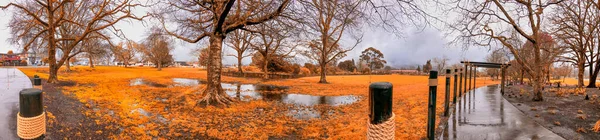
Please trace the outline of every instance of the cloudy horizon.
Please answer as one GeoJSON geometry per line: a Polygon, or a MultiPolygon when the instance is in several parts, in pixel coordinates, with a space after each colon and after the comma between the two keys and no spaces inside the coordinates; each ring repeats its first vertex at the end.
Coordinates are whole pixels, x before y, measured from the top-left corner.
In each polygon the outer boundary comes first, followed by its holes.
{"type": "MultiPolygon", "coordinates": [[[[400,67],[422,65],[428,60],[438,57],[445,57],[449,58],[449,65],[457,63],[461,60],[467,59],[471,61],[485,61],[485,56],[488,55],[488,47],[482,47],[478,46],[465,48],[448,45],[449,39],[444,36],[444,32],[429,26],[422,29],[410,26],[403,32],[401,37],[380,28],[372,27],[363,27],[363,41],[354,49],[346,54],[348,55],[340,60],[358,59],[362,51],[369,47],[374,47],[384,53],[384,56],[390,66],[395,67],[400,67]]],[[[128,20],[130,21],[118,23],[115,27],[122,30],[126,38],[131,40],[138,41],[142,40],[145,36],[146,32],[151,26],[146,22],[136,21],[128,20]]],[[[175,61],[192,61],[197,59],[190,52],[204,44],[198,43],[194,44],[178,41],[174,44],[175,48],[172,51],[175,61]]],[[[8,25],[9,20],[0,20],[0,53],[5,53],[9,50],[15,50],[20,51],[16,44],[12,44],[7,40],[11,37],[8,25]]],[[[0,10],[0,19],[11,19],[13,10],[9,9],[7,10],[0,10]]],[[[224,55],[223,64],[228,65],[236,63],[236,59],[231,56],[224,55]]],[[[224,45],[224,53],[229,54],[234,51],[224,45]]],[[[242,61],[245,65],[249,64],[251,60],[248,56],[242,61]]],[[[119,42],[120,38],[113,38],[112,42],[119,42]]],[[[4,5],[9,2],[3,0],[0,5],[4,5]]],[[[301,58],[301,64],[307,60],[301,58]]],[[[141,13],[137,10],[136,13],[141,13]]],[[[301,56],[295,56],[300,58],[301,56]]]]}

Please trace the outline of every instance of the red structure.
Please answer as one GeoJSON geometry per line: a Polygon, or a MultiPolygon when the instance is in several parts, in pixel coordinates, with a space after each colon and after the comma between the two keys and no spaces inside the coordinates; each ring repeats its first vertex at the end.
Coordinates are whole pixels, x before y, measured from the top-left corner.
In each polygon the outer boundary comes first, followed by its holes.
{"type": "Polygon", "coordinates": [[[21,57],[17,54],[7,53],[9,54],[4,54],[0,53],[0,65],[7,66],[18,66],[22,65],[21,62],[21,57]]]}

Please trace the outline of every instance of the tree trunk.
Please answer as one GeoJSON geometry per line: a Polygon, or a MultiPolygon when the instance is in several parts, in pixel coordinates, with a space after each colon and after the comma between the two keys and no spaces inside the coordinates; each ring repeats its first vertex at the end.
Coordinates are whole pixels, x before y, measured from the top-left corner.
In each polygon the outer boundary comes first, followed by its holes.
{"type": "Polygon", "coordinates": [[[162,69],[162,64],[163,63],[159,62],[158,61],[157,66],[158,71],[161,71],[162,69]]]}
{"type": "Polygon", "coordinates": [[[584,85],[584,80],[583,82],[584,76],[584,68],[585,70],[584,64],[586,64],[582,61],[579,61],[577,67],[578,65],[578,74],[577,72],[578,78],[578,87],[583,87],[584,85]]]}
{"type": "Polygon", "coordinates": [[[598,72],[600,69],[599,70],[597,66],[596,68],[593,69],[593,72],[590,68],[590,74],[587,88],[596,88],[596,81],[598,74],[598,72]]]}
{"type": "Polygon", "coordinates": [[[238,55],[238,59],[237,57],[238,61],[238,71],[239,73],[243,73],[242,64],[242,59],[241,55],[238,55]]]}
{"type": "Polygon", "coordinates": [[[549,66],[546,72],[547,77],[545,78],[547,78],[547,82],[550,83],[551,81],[550,70],[550,66],[549,66]]]}
{"type": "Polygon", "coordinates": [[[56,47],[55,32],[56,27],[54,23],[54,16],[52,11],[46,10],[48,14],[48,36],[48,51],[49,75],[47,83],[56,83],[58,82],[57,75],[58,68],[57,67],[55,55],[56,55],[56,47]]]}
{"type": "Polygon", "coordinates": [[[89,61],[89,64],[90,68],[94,68],[94,66],[92,56],[88,54],[89,55],[88,57],[89,61]]]}
{"type": "Polygon", "coordinates": [[[321,67],[321,74],[319,83],[327,83],[326,78],[326,72],[327,72],[326,68],[326,64],[321,63],[320,65],[321,67]]]}
{"type": "MultiPolygon", "coordinates": [[[[533,82],[532,81],[533,86],[533,90],[534,96],[532,100],[535,101],[543,101],[542,90],[542,85],[543,87],[541,80],[542,82],[543,74],[537,73],[539,74],[535,74],[534,78],[532,78],[533,82]]],[[[538,69],[540,68],[535,68],[538,69]]]]}
{"type": "Polygon", "coordinates": [[[523,69],[521,69],[521,71],[520,75],[521,79],[520,80],[521,84],[524,84],[524,73],[525,73],[523,69]]]}
{"type": "Polygon", "coordinates": [[[267,61],[269,61],[268,57],[268,53],[267,55],[263,57],[263,65],[264,63],[263,68],[263,73],[264,71],[263,75],[263,79],[269,79],[269,75],[268,66],[269,62],[267,61]]]}
{"type": "Polygon", "coordinates": [[[543,97],[542,92],[544,78],[543,67],[541,64],[541,62],[539,44],[535,43],[537,44],[534,44],[534,60],[533,67],[534,65],[533,71],[534,69],[533,73],[530,72],[529,74],[531,75],[533,82],[532,81],[534,91],[533,92],[534,94],[533,101],[543,101],[543,97]]]}
{"type": "Polygon", "coordinates": [[[124,63],[123,63],[125,68],[129,67],[128,66],[128,62],[130,61],[124,61],[124,63]]]}
{"type": "Polygon", "coordinates": [[[204,103],[207,105],[229,105],[233,100],[226,94],[222,88],[221,83],[221,78],[222,60],[221,56],[222,46],[223,41],[226,36],[217,34],[210,36],[209,40],[210,44],[209,49],[209,53],[207,69],[207,86],[203,93],[204,96],[202,100],[199,101],[199,103],[204,103]]]}
{"type": "Polygon", "coordinates": [[[70,65],[70,58],[67,58],[66,67],[66,72],[71,72],[70,65]]]}

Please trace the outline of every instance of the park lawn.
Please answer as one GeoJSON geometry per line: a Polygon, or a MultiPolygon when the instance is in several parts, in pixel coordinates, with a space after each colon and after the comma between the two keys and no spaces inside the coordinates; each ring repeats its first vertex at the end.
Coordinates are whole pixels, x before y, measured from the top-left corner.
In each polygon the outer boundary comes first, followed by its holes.
{"type": "MultiPolygon", "coordinates": [[[[166,85],[174,84],[170,78],[181,78],[206,79],[206,71],[192,68],[166,68],[161,71],[151,68],[142,68],[104,67],[100,66],[93,69],[86,67],[74,67],[73,72],[67,73],[62,70],[59,74],[59,80],[74,82],[74,85],[61,87],[64,94],[71,94],[81,102],[90,108],[84,114],[98,123],[112,123],[119,127],[106,129],[119,129],[120,133],[111,134],[114,139],[123,138],[145,139],[154,137],[171,139],[195,137],[202,138],[235,139],[271,138],[334,139],[365,139],[368,116],[368,87],[370,82],[387,81],[393,83],[393,109],[396,116],[396,139],[419,139],[426,136],[426,125],[428,89],[428,76],[386,75],[327,76],[328,84],[318,84],[319,77],[307,77],[295,79],[264,81],[260,79],[248,79],[223,76],[223,82],[233,82],[255,84],[268,84],[284,86],[290,86],[287,93],[296,93],[327,96],[348,95],[360,96],[360,100],[352,104],[333,107],[324,105],[313,106],[313,110],[335,110],[332,113],[317,119],[301,120],[290,117],[286,113],[292,106],[274,101],[255,100],[247,102],[238,101],[227,107],[209,107],[196,106],[196,101],[202,97],[197,92],[202,89],[202,85],[195,87],[178,87],[160,88],[148,86],[129,86],[131,79],[139,78],[166,85]],[[149,117],[142,115],[141,109],[153,114],[149,117]]],[[[444,77],[442,75],[439,79],[437,108],[436,112],[440,116],[443,110],[444,77]]],[[[36,74],[43,78],[47,78],[48,68],[20,68],[24,73],[31,77],[36,74]]],[[[500,81],[491,81],[480,77],[477,81],[477,87],[493,84],[498,84],[500,81]]],[[[59,121],[48,125],[60,125],[59,121]]],[[[54,116],[59,117],[54,111],[54,116]]]]}

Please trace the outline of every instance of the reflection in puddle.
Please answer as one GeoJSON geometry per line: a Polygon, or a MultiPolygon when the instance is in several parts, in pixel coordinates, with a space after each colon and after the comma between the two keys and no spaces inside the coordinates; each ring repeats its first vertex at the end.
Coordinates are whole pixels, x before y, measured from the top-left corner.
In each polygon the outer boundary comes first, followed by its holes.
{"type": "Polygon", "coordinates": [[[155,87],[166,87],[166,85],[160,84],[145,80],[142,78],[136,78],[130,81],[130,86],[136,86],[145,85],[155,87]]]}
{"type": "MultiPolygon", "coordinates": [[[[305,108],[317,105],[323,105],[336,106],[350,104],[357,102],[360,99],[356,96],[351,95],[341,96],[318,96],[302,94],[289,94],[285,92],[290,87],[272,85],[252,84],[226,83],[221,83],[221,85],[226,92],[230,97],[237,98],[243,101],[259,100],[260,99],[268,101],[276,101],[296,106],[288,112],[288,115],[298,119],[321,118],[322,115],[330,115],[335,112],[332,110],[328,110],[318,111],[312,108],[305,108]]],[[[205,82],[197,79],[179,78],[173,78],[173,86],[194,86],[203,84],[205,82]]],[[[155,83],[147,82],[140,78],[136,78],[131,81],[131,86],[146,84],[157,84],[155,83]]]]}

